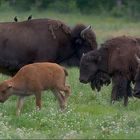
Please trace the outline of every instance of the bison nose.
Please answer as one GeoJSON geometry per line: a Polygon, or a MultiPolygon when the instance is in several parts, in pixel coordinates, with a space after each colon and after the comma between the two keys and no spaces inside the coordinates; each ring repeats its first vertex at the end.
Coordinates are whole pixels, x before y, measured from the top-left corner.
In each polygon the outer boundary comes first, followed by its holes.
{"type": "Polygon", "coordinates": [[[79,80],[80,82],[85,84],[88,83],[87,81],[81,78],[79,78],[79,80]]]}

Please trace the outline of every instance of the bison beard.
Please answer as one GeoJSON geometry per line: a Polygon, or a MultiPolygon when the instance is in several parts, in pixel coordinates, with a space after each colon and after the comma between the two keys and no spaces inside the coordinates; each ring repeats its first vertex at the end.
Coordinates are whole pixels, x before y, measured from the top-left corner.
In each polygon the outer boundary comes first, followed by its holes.
{"type": "Polygon", "coordinates": [[[98,92],[102,89],[101,88],[104,84],[108,86],[109,85],[111,81],[110,80],[110,76],[107,74],[102,72],[98,72],[93,80],[92,80],[90,84],[91,84],[91,88],[94,90],[95,88],[98,92]]]}

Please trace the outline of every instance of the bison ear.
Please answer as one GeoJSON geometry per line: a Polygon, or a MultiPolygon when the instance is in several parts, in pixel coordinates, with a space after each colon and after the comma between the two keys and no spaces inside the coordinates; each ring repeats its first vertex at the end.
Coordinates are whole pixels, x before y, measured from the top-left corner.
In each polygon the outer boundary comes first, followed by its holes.
{"type": "Polygon", "coordinates": [[[135,57],[138,63],[140,64],[140,59],[136,54],[135,57]]]}
{"type": "Polygon", "coordinates": [[[89,60],[94,62],[97,63],[101,61],[102,57],[100,55],[96,55],[94,56],[89,56],[88,58],[89,60]]]}

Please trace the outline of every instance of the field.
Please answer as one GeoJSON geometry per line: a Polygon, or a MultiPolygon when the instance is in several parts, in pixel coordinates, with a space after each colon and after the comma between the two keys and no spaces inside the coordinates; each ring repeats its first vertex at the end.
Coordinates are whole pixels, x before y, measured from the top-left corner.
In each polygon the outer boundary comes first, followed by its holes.
{"type": "MultiPolygon", "coordinates": [[[[67,109],[64,113],[60,111],[56,100],[51,92],[44,92],[43,97],[42,95],[43,103],[42,110],[37,112],[36,113],[35,106],[35,97],[27,97],[20,117],[15,116],[16,108],[16,103],[17,97],[11,97],[8,101],[3,104],[0,104],[0,138],[2,139],[13,138],[11,139],[19,138],[32,138],[41,139],[45,138],[74,139],[87,139],[91,138],[102,139],[104,138],[109,139],[117,139],[121,138],[126,139],[130,138],[133,139],[140,138],[140,100],[133,98],[129,99],[129,103],[127,107],[123,107],[123,101],[117,102],[113,105],[110,105],[110,101],[111,85],[102,88],[101,92],[92,91],[89,85],[84,85],[79,82],[79,72],[78,68],[68,68],[69,76],[66,81],[71,85],[72,91],[72,95],[69,100],[67,109]]],[[[5,12],[0,12],[0,21],[13,21],[14,16],[18,16],[20,21],[26,20],[29,15],[32,14],[34,18],[49,18],[58,19],[62,20],[71,26],[75,25],[77,23],[83,23],[87,25],[92,25],[93,29],[96,33],[98,43],[101,43],[107,39],[113,37],[126,34],[124,35],[140,36],[140,22],[137,22],[125,19],[117,19],[109,17],[98,16],[91,16],[76,14],[62,14],[51,12],[35,12],[17,13],[13,11],[5,12]]],[[[0,74],[0,82],[10,77],[0,74]]]]}

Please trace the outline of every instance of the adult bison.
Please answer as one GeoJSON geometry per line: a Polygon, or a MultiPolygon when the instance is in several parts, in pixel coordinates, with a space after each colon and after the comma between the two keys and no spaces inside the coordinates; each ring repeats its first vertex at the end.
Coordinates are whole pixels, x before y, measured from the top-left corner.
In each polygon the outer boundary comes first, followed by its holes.
{"type": "Polygon", "coordinates": [[[139,57],[140,55],[140,38],[134,38],[125,36],[121,36],[106,41],[104,44],[102,44],[100,49],[93,51],[89,52],[82,57],[80,67],[80,82],[85,83],[86,83],[90,82],[92,88],[96,87],[99,91],[103,84],[110,83],[110,78],[112,78],[112,83],[113,87],[112,88],[111,101],[117,100],[120,98],[124,97],[124,105],[127,105],[128,101],[128,96],[130,95],[131,97],[131,82],[134,82],[134,78],[136,73],[137,65],[138,64],[135,58],[136,53],[139,57]]]}
{"type": "Polygon", "coordinates": [[[23,66],[30,63],[37,62],[42,62],[46,61],[66,64],[70,66],[79,66],[80,61],[82,54],[95,49],[97,48],[95,33],[91,30],[91,26],[86,27],[85,25],[79,24],[74,27],[75,28],[70,29],[67,25],[62,22],[58,20],[44,19],[35,19],[33,20],[21,22],[12,22],[0,23],[0,65],[1,69],[0,69],[3,73],[6,72],[4,68],[11,72],[16,70],[16,71],[23,66]]]}

